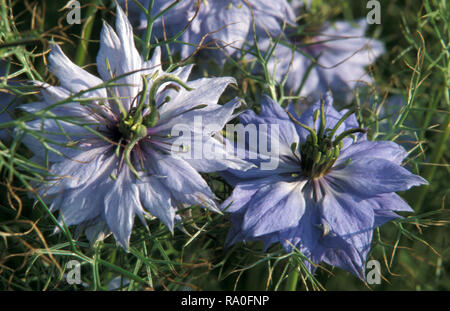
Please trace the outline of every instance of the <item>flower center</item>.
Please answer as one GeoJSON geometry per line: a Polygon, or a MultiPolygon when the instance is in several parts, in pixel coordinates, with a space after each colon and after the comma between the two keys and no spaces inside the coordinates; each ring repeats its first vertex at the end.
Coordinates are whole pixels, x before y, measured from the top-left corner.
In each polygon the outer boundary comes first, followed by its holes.
{"type": "Polygon", "coordinates": [[[192,90],[182,80],[175,76],[168,74],[157,77],[157,71],[151,79],[155,79],[149,89],[147,74],[142,76],[143,89],[136,97],[138,102],[136,106],[131,105],[130,111],[126,111],[120,101],[115,101],[121,111],[121,117],[118,123],[118,130],[120,134],[120,138],[118,143],[119,149],[123,141],[125,142],[125,147],[123,153],[123,158],[132,173],[139,179],[139,174],[131,162],[130,156],[133,149],[141,139],[148,137],[147,129],[156,126],[159,120],[159,114],[158,109],[156,106],[156,97],[158,89],[164,84],[168,82],[175,82],[188,90],[192,90]],[[144,115],[143,113],[146,108],[148,112],[144,115]]]}
{"type": "Polygon", "coordinates": [[[138,116],[138,118],[135,118],[136,108],[132,108],[127,116],[122,116],[122,118],[119,122],[118,126],[119,128],[119,132],[121,133],[121,137],[127,141],[132,141],[136,139],[140,140],[141,139],[147,136],[147,127],[142,124],[142,116],[138,116]]]}
{"type": "MultiPolygon", "coordinates": [[[[347,130],[336,136],[335,136],[338,129],[353,112],[349,111],[339,120],[333,128],[325,128],[325,118],[324,103],[322,100],[320,110],[316,110],[314,114],[314,127],[312,128],[300,122],[294,118],[290,112],[287,112],[292,121],[305,129],[310,133],[307,137],[306,141],[300,144],[299,148],[300,156],[300,165],[303,175],[312,179],[320,178],[327,173],[339,157],[340,151],[343,147],[343,139],[350,136],[354,136],[355,133],[365,133],[367,130],[360,128],[354,128],[347,130]],[[314,130],[320,115],[320,122],[318,131],[314,130]]],[[[291,147],[294,156],[297,149],[297,143],[294,143],[291,147]]]]}
{"type": "Polygon", "coordinates": [[[336,146],[329,136],[324,135],[323,137],[319,138],[317,143],[314,143],[312,134],[310,134],[305,142],[300,145],[300,151],[301,161],[300,166],[305,175],[310,178],[319,178],[326,174],[333,165],[339,156],[340,150],[342,147],[342,139],[336,146]]]}

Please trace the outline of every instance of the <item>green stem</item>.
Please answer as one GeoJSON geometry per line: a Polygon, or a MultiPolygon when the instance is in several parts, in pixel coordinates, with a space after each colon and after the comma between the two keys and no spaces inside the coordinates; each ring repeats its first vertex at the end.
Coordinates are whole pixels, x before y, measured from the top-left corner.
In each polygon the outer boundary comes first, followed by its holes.
{"type": "Polygon", "coordinates": [[[318,144],[318,138],[316,133],[315,130],[304,124],[295,119],[293,115],[288,111],[286,111],[290,119],[296,124],[302,127],[308,131],[311,134],[313,141],[314,146],[317,146],[318,144]]]}
{"type": "Polygon", "coordinates": [[[152,11],[154,3],[154,0],[150,0],[147,12],[147,26],[144,43],[143,52],[144,60],[148,60],[149,56],[150,48],[150,43],[153,26],[154,20],[152,16],[152,11]]]}
{"type": "Polygon", "coordinates": [[[329,136],[331,140],[335,134],[344,121],[354,113],[351,109],[344,114],[344,115],[336,124],[329,135],[329,136]]]}
{"type": "Polygon", "coordinates": [[[148,82],[147,77],[144,75],[142,75],[143,89],[142,88],[140,99],[136,110],[133,116],[134,121],[132,122],[137,122],[141,123],[142,121],[142,112],[145,107],[146,100],[147,98],[148,82]]]}
{"type": "Polygon", "coordinates": [[[297,287],[298,280],[299,276],[299,270],[296,268],[290,272],[287,280],[286,287],[285,286],[286,291],[296,291],[297,287]]]}
{"type": "Polygon", "coordinates": [[[91,35],[97,9],[97,0],[92,1],[86,13],[88,17],[87,18],[83,25],[81,33],[80,44],[77,49],[75,60],[75,62],[78,66],[82,66],[84,64],[87,54],[88,50],[88,46],[89,40],[91,35]]]}
{"type": "Polygon", "coordinates": [[[336,146],[342,141],[340,140],[342,140],[346,137],[353,134],[358,133],[366,133],[367,131],[367,130],[360,128],[352,128],[354,129],[350,129],[346,131],[345,131],[338,136],[336,138],[333,143],[335,147],[336,146]]]}
{"type": "Polygon", "coordinates": [[[138,179],[140,179],[140,177],[137,171],[131,162],[130,155],[131,157],[131,152],[134,147],[141,138],[139,137],[138,137],[129,142],[129,143],[125,149],[124,152],[124,159],[130,170],[136,177],[138,179]]]}

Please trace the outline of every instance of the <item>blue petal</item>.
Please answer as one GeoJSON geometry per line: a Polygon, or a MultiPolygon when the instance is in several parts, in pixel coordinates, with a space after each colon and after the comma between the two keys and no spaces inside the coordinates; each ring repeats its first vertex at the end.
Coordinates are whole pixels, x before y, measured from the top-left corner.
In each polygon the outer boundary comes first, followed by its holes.
{"type": "Polygon", "coordinates": [[[105,159],[100,155],[98,159],[90,160],[93,165],[84,165],[77,162],[75,167],[75,161],[67,160],[58,167],[52,167],[52,171],[60,175],[61,180],[52,184],[41,190],[41,194],[44,198],[52,195],[54,199],[50,207],[52,211],[60,210],[63,219],[67,226],[73,225],[77,225],[102,215],[104,207],[104,198],[110,192],[113,181],[110,176],[117,166],[117,161],[113,154],[105,159]],[[96,172],[92,170],[97,163],[101,163],[96,172]],[[60,169],[65,165],[71,167],[64,171],[60,169]],[[72,188],[69,187],[65,188],[66,185],[72,185],[72,188]],[[79,183],[81,177],[83,183],[79,183]],[[89,178],[83,179],[87,176],[89,178]],[[74,176],[68,175],[73,174],[74,176]]]}
{"type": "Polygon", "coordinates": [[[131,174],[128,169],[123,169],[111,187],[109,193],[105,196],[104,205],[105,203],[104,216],[107,224],[114,236],[117,242],[126,250],[128,249],[131,232],[134,222],[134,215],[141,210],[141,205],[139,199],[139,192],[138,188],[132,179],[131,174]]]}
{"type": "Polygon", "coordinates": [[[214,200],[215,197],[205,180],[202,177],[191,165],[181,158],[168,155],[159,154],[158,152],[147,149],[147,153],[150,155],[147,162],[152,174],[159,179],[160,183],[165,186],[165,188],[169,190],[173,197],[178,203],[183,204],[199,205],[218,211],[216,204],[214,200]]]}
{"type": "Polygon", "coordinates": [[[140,200],[144,208],[148,210],[152,215],[156,217],[161,221],[173,232],[174,225],[175,211],[174,204],[170,190],[166,188],[166,186],[161,183],[160,178],[153,176],[146,176],[136,183],[139,190],[140,200]]]}
{"type": "Polygon", "coordinates": [[[400,218],[402,217],[395,213],[396,211],[405,212],[414,212],[413,210],[401,197],[394,193],[385,193],[377,196],[370,200],[371,203],[374,209],[375,217],[375,226],[380,226],[389,221],[400,218]]]}
{"type": "MultiPolygon", "coordinates": [[[[58,45],[52,45],[52,49],[49,55],[49,69],[59,80],[63,87],[75,93],[89,89],[99,85],[103,83],[103,81],[74,64],[62,51],[58,45]]],[[[83,97],[101,98],[105,98],[107,97],[105,89],[97,89],[83,94],[83,97]]]]}
{"type": "Polygon", "coordinates": [[[242,230],[248,235],[255,237],[282,230],[286,230],[296,225],[303,214],[305,210],[305,203],[301,193],[304,183],[286,182],[280,182],[263,187],[255,193],[250,202],[245,214],[242,226],[242,230]]]}
{"type": "Polygon", "coordinates": [[[390,161],[378,158],[353,158],[351,163],[343,167],[334,168],[328,173],[327,178],[337,191],[349,193],[357,196],[360,198],[369,198],[379,194],[401,191],[407,190],[413,186],[417,186],[427,184],[426,180],[419,176],[413,174],[404,168],[390,161]]]}
{"type": "Polygon", "coordinates": [[[344,150],[343,150],[335,164],[336,165],[343,163],[349,159],[353,159],[374,158],[384,159],[392,162],[398,165],[400,165],[405,157],[408,155],[405,149],[399,145],[393,142],[389,141],[361,141],[356,143],[352,144],[344,150]]]}
{"type": "MultiPolygon", "coordinates": [[[[219,108],[223,106],[217,104],[220,97],[228,85],[236,82],[234,78],[228,77],[224,77],[220,78],[204,78],[187,82],[189,87],[193,88],[192,92],[184,89],[180,89],[176,96],[162,106],[159,110],[161,120],[160,123],[162,129],[172,128],[173,125],[178,123],[189,122],[189,125],[193,120],[193,116],[198,115],[199,111],[204,112],[209,111],[217,113],[219,108]],[[205,104],[204,108],[188,112],[191,109],[205,104]],[[191,118],[187,121],[184,121],[189,118],[191,118]]],[[[233,101],[233,105],[236,107],[237,103],[233,101]]],[[[211,121],[211,123],[219,123],[216,121],[211,121]]]]}
{"type": "Polygon", "coordinates": [[[364,250],[370,246],[370,241],[367,241],[365,234],[373,232],[374,226],[374,213],[369,202],[365,201],[356,202],[351,196],[346,193],[339,193],[329,190],[323,199],[322,205],[323,205],[322,211],[323,223],[324,226],[329,226],[330,230],[340,237],[352,244],[357,249],[360,251],[364,250]]]}
{"type": "Polygon", "coordinates": [[[279,119],[289,120],[289,118],[285,110],[276,102],[271,98],[267,95],[265,93],[262,97],[261,102],[261,111],[260,115],[261,117],[265,117],[279,119]]]}
{"type": "MultiPolygon", "coordinates": [[[[320,263],[321,253],[314,253],[318,243],[322,235],[322,232],[319,227],[320,221],[320,213],[319,206],[313,201],[306,198],[306,207],[303,215],[299,221],[297,227],[284,231],[280,233],[280,241],[288,252],[293,251],[293,247],[298,248],[301,252],[315,261],[315,262],[320,263]]],[[[309,191],[306,188],[305,191],[309,191]]]]}
{"type": "Polygon", "coordinates": [[[65,160],[65,158],[75,158],[81,153],[83,148],[76,146],[72,147],[68,146],[68,143],[72,142],[77,142],[83,139],[93,139],[98,141],[94,134],[82,127],[68,122],[51,119],[46,119],[44,120],[39,119],[28,122],[26,125],[29,132],[24,137],[22,141],[34,154],[36,158],[39,162],[44,163],[46,155],[48,156],[48,160],[52,162],[59,162],[65,160]],[[48,144],[53,150],[49,150],[47,154],[44,151],[44,149],[41,138],[45,138],[48,144]]]}
{"type": "MultiPolygon", "coordinates": [[[[338,237],[327,237],[320,243],[324,248],[324,253],[322,259],[324,262],[333,266],[339,267],[354,274],[354,275],[365,281],[365,263],[367,255],[367,251],[360,251],[352,245],[346,242],[342,239],[338,237]]],[[[368,240],[370,244],[371,236],[368,240]]]]}

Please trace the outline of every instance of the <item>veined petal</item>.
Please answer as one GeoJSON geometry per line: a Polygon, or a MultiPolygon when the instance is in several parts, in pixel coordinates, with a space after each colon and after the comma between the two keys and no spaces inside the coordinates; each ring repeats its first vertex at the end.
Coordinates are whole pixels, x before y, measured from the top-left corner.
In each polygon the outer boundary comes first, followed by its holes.
{"type": "Polygon", "coordinates": [[[247,181],[243,181],[236,185],[230,197],[225,200],[221,206],[221,210],[226,209],[226,211],[232,213],[236,212],[240,212],[252,198],[255,193],[262,188],[270,186],[279,182],[284,182],[288,179],[286,179],[276,175],[265,178],[259,178],[251,179],[247,181]]]}
{"type": "Polygon", "coordinates": [[[131,174],[128,169],[123,169],[115,181],[110,187],[110,191],[106,194],[104,204],[105,204],[104,215],[107,224],[114,236],[117,242],[126,250],[128,249],[131,232],[134,222],[134,215],[141,210],[141,205],[139,199],[139,191],[137,185],[132,182],[131,174]]]}
{"type": "Polygon", "coordinates": [[[252,19],[250,11],[245,4],[239,6],[227,1],[216,1],[208,14],[204,18],[203,25],[203,29],[204,34],[213,34],[214,41],[220,46],[224,46],[228,53],[232,54],[238,50],[245,42],[249,33],[252,19]]]}
{"type": "Polygon", "coordinates": [[[375,158],[384,159],[392,162],[398,165],[400,165],[407,154],[406,150],[401,146],[393,142],[389,141],[362,141],[353,144],[343,150],[335,164],[336,165],[343,163],[349,159],[355,159],[359,160],[365,158],[375,158]]]}
{"type": "MultiPolygon", "coordinates": [[[[65,188],[61,186],[71,178],[70,176],[61,176],[62,180],[58,183],[52,184],[48,189],[44,189],[43,193],[44,197],[50,195],[55,197],[50,207],[52,211],[61,210],[60,219],[62,218],[67,226],[79,224],[98,217],[103,214],[105,196],[110,192],[110,188],[113,181],[110,177],[111,174],[116,167],[116,162],[113,157],[109,157],[107,161],[102,162],[101,170],[96,172],[91,170],[92,166],[81,167],[80,171],[70,172],[79,174],[78,177],[84,174],[91,178],[85,178],[83,183],[74,184],[77,188],[65,188]]],[[[66,159],[65,164],[72,164],[66,159]]]]}
{"type": "Polygon", "coordinates": [[[139,190],[140,200],[144,208],[148,210],[150,214],[160,219],[173,233],[175,213],[174,204],[170,191],[161,183],[160,178],[153,176],[149,176],[142,178],[142,181],[137,181],[137,186],[139,190]]]}
{"type": "Polygon", "coordinates": [[[296,225],[303,214],[305,209],[305,203],[301,191],[305,183],[299,183],[279,182],[272,185],[265,186],[255,193],[245,214],[242,226],[242,230],[248,234],[254,237],[281,230],[285,230],[296,225]]]}
{"type": "Polygon", "coordinates": [[[56,175],[56,181],[51,182],[51,186],[45,189],[44,196],[55,195],[65,190],[82,187],[98,177],[106,173],[111,174],[112,172],[111,168],[115,165],[117,166],[117,160],[110,146],[106,145],[100,145],[87,149],[81,150],[76,157],[69,159],[65,159],[53,164],[51,167],[52,174],[56,175]]]}
{"type": "MultiPolygon", "coordinates": [[[[314,201],[305,196],[305,209],[303,214],[296,227],[294,227],[280,233],[280,241],[286,250],[289,252],[293,251],[293,247],[297,248],[307,256],[315,257],[316,262],[320,263],[322,254],[315,252],[318,243],[323,234],[320,228],[320,206],[314,201]]],[[[306,185],[303,193],[308,192],[309,185],[306,185]]]]}
{"type": "Polygon", "coordinates": [[[104,21],[100,36],[100,48],[96,58],[97,64],[97,69],[100,75],[103,80],[107,81],[113,78],[113,75],[120,75],[124,73],[121,69],[122,48],[121,43],[115,32],[110,25],[109,25],[104,21]],[[108,67],[108,63],[109,65],[109,70],[108,67]]]}
{"type": "Polygon", "coordinates": [[[361,253],[370,248],[371,238],[372,232],[375,227],[374,214],[369,202],[364,201],[356,202],[351,196],[346,193],[337,193],[329,189],[322,202],[322,218],[323,216],[322,224],[324,227],[328,226],[329,230],[349,243],[361,253]]]}
{"type": "Polygon", "coordinates": [[[92,133],[81,127],[64,121],[60,121],[52,119],[45,119],[44,121],[37,119],[27,123],[27,128],[30,132],[26,135],[24,137],[22,141],[33,152],[37,159],[44,160],[47,155],[51,162],[58,162],[64,160],[64,157],[73,158],[80,154],[82,152],[80,148],[75,145],[71,147],[69,143],[75,144],[77,142],[84,139],[97,139],[92,133]],[[43,152],[43,144],[40,138],[45,138],[46,142],[54,150],[48,150],[48,153],[43,152]],[[33,131],[35,135],[30,134],[33,131]]]}
{"type": "Polygon", "coordinates": [[[159,109],[161,121],[171,118],[200,105],[205,105],[205,109],[210,109],[218,107],[217,102],[227,86],[232,83],[236,83],[235,79],[230,77],[225,77],[221,78],[203,78],[189,82],[188,86],[194,90],[188,91],[184,89],[180,89],[176,97],[173,98],[159,109]]]}
{"type": "MultiPolygon", "coordinates": [[[[74,64],[62,51],[58,45],[52,45],[52,50],[49,55],[50,70],[59,80],[63,87],[75,93],[93,88],[103,83],[103,81],[74,64]]],[[[98,89],[83,94],[83,97],[101,98],[106,98],[106,92],[104,88],[98,89]]]]}
{"type": "Polygon", "coordinates": [[[386,193],[377,196],[372,199],[369,199],[374,209],[375,219],[375,225],[380,226],[389,221],[394,219],[403,218],[395,212],[414,212],[413,210],[401,197],[394,193],[386,193]]]}
{"type": "MultiPolygon", "coordinates": [[[[132,27],[123,11],[120,6],[117,6],[116,30],[121,46],[123,55],[123,59],[121,59],[122,65],[122,72],[130,72],[142,68],[143,61],[136,48],[134,42],[134,37],[132,27]]],[[[129,75],[130,79],[125,79],[137,85],[140,77],[139,74],[129,75]]]]}
{"type": "MultiPolygon", "coordinates": [[[[198,135],[210,137],[221,131],[227,122],[234,118],[233,111],[241,105],[241,100],[237,98],[223,105],[211,104],[199,109],[195,109],[188,111],[189,109],[185,108],[184,112],[167,119],[161,120],[154,128],[150,129],[150,134],[154,134],[156,133],[160,136],[169,136],[174,138],[183,133],[184,137],[180,137],[181,140],[185,140],[198,135]]],[[[201,99],[197,101],[201,104],[201,99]]]]}
{"type": "Polygon", "coordinates": [[[384,193],[388,193],[407,190],[412,187],[427,184],[427,181],[421,177],[413,174],[404,168],[390,161],[378,158],[364,158],[360,159],[354,159],[346,166],[339,168],[333,168],[326,176],[336,190],[340,192],[345,192],[353,194],[361,198],[369,198],[384,193]]]}
{"type": "Polygon", "coordinates": [[[198,204],[211,209],[217,211],[217,207],[214,199],[214,195],[206,182],[197,171],[184,160],[180,158],[168,155],[162,155],[155,151],[146,151],[151,155],[152,161],[148,161],[148,164],[151,170],[163,185],[170,191],[174,199],[180,203],[196,205],[198,204]]]}
{"type": "MultiPolygon", "coordinates": [[[[363,280],[365,279],[365,262],[367,255],[368,248],[362,252],[349,243],[337,236],[330,236],[324,238],[321,242],[319,248],[323,248],[324,253],[322,259],[324,262],[333,266],[339,267],[352,273],[356,276],[363,280]]],[[[364,234],[368,236],[366,239],[369,246],[370,244],[372,232],[364,234]]]]}

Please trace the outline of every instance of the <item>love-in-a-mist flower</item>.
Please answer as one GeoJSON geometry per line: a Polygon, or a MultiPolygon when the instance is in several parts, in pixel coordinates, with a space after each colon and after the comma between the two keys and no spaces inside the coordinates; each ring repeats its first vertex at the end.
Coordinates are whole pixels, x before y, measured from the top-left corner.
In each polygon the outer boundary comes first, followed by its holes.
{"type": "MultiPolygon", "coordinates": [[[[232,228],[227,239],[229,244],[241,241],[262,240],[266,246],[280,241],[288,252],[296,248],[316,264],[323,262],[345,269],[362,278],[364,274],[364,263],[370,247],[373,229],[388,221],[399,217],[395,211],[413,211],[395,192],[427,183],[422,177],[413,174],[400,165],[407,154],[401,146],[389,141],[369,141],[352,113],[347,111],[338,112],[332,105],[332,97],[328,94],[324,102],[313,105],[299,118],[290,106],[286,111],[268,97],[262,101],[260,116],[249,110],[240,115],[242,124],[277,124],[279,128],[278,146],[279,150],[279,167],[274,170],[251,169],[245,172],[230,169],[225,176],[235,187],[233,193],[220,207],[231,214],[232,228]]],[[[307,266],[314,272],[315,266],[306,261],[307,266]]]]}
{"type": "MultiPolygon", "coordinates": [[[[330,90],[338,101],[347,102],[353,98],[353,91],[358,84],[362,85],[371,84],[373,80],[366,70],[367,66],[373,64],[378,57],[384,53],[384,46],[382,42],[366,37],[367,23],[366,19],[360,19],[354,23],[339,21],[331,23],[326,23],[316,35],[299,36],[293,31],[287,31],[288,42],[280,42],[275,49],[268,65],[270,71],[278,82],[285,80],[285,87],[296,94],[302,85],[300,96],[313,96],[313,102],[330,90]]],[[[269,41],[264,41],[260,43],[261,49],[268,49],[269,41]]]]}
{"type": "MultiPolygon", "coordinates": [[[[256,30],[259,37],[278,37],[282,32],[284,22],[295,24],[295,14],[286,0],[207,0],[182,0],[154,22],[153,32],[159,39],[164,38],[164,31],[167,39],[173,37],[186,28],[178,40],[188,44],[171,44],[172,52],[181,52],[181,57],[185,58],[192,54],[200,46],[209,46],[209,55],[214,58],[217,62],[222,63],[228,55],[235,55],[244,44],[253,41],[252,22],[252,10],[254,18],[256,30]],[[224,47],[224,51],[220,47],[224,47]]],[[[173,1],[159,0],[154,0],[153,15],[159,14],[171,5],[173,1]]],[[[140,28],[147,28],[147,17],[142,13],[140,28]]],[[[141,1],[147,8],[149,0],[141,1]]]]}
{"type": "MultiPolygon", "coordinates": [[[[147,212],[158,218],[173,231],[177,208],[187,205],[199,205],[217,210],[214,195],[198,171],[207,172],[233,167],[237,169],[249,167],[248,163],[233,157],[186,160],[178,155],[190,146],[173,146],[179,137],[170,136],[172,127],[177,124],[192,124],[195,118],[203,118],[204,127],[212,124],[218,132],[232,116],[233,111],[239,104],[238,99],[223,105],[216,103],[228,84],[235,82],[233,78],[205,78],[187,82],[192,66],[182,67],[168,74],[161,68],[160,49],[155,49],[151,60],[144,61],[135,48],[132,29],[122,9],[117,7],[116,32],[107,23],[103,27],[100,40],[100,50],[97,56],[97,68],[101,79],[89,73],[71,62],[55,44],[49,56],[50,71],[59,79],[61,86],[42,85],[42,101],[22,106],[30,113],[51,109],[47,118],[28,122],[28,134],[23,142],[34,152],[36,160],[47,160],[51,163],[50,170],[55,177],[40,188],[40,193],[51,202],[51,211],[57,211],[66,225],[80,225],[78,229],[84,229],[88,238],[93,239],[100,234],[111,232],[122,247],[127,249],[136,214],[143,221],[147,212]],[[46,139],[47,149],[38,141],[39,135],[46,139]]],[[[190,133],[193,140],[202,143],[217,143],[218,139],[213,130],[207,132],[197,126],[190,133]]]]}

